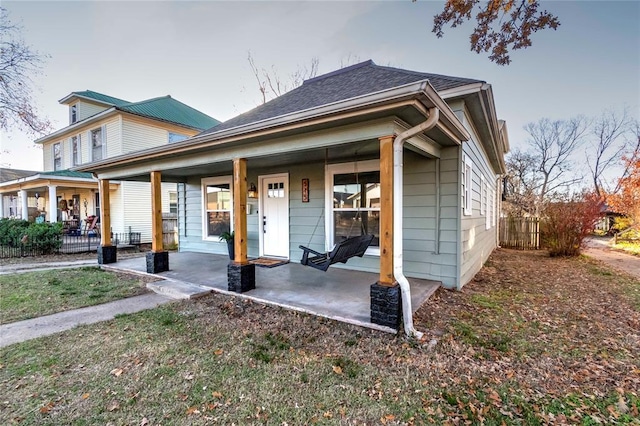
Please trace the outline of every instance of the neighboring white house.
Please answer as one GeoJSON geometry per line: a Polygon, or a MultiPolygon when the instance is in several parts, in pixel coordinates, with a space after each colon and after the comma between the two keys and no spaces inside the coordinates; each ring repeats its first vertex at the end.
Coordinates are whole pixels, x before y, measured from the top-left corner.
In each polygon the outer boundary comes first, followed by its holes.
{"type": "MultiPolygon", "coordinates": [[[[218,124],[217,120],[168,96],[160,97],[137,102],[130,102],[88,90],[69,94],[58,102],[68,107],[69,112],[69,125],[34,142],[42,146],[44,172],[34,172],[29,176],[20,175],[0,183],[0,217],[17,217],[34,220],[38,216],[47,221],[63,221],[66,228],[78,226],[82,228],[86,218],[93,215],[100,216],[98,181],[89,173],[74,171],[74,168],[94,162],[126,155],[139,150],[171,144],[188,138],[218,124]]],[[[151,240],[151,229],[148,206],[150,187],[148,182],[124,181],[115,181],[110,184],[111,214],[111,228],[114,233],[141,232],[142,243],[151,240]]],[[[177,197],[176,184],[167,182],[162,185],[162,211],[177,213],[177,197]]]]}

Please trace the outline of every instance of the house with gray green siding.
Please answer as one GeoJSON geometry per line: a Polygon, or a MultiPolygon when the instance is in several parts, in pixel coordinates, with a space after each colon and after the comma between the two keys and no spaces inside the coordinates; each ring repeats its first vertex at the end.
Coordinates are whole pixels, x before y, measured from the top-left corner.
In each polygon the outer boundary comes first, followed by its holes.
{"type": "Polygon", "coordinates": [[[459,289],[469,282],[496,247],[501,175],[505,173],[504,155],[509,149],[506,122],[498,120],[491,85],[484,81],[387,67],[367,61],[307,80],[292,91],[183,141],[107,159],[86,168],[105,180],[149,180],[152,173],[161,174],[162,182],[176,182],[178,194],[179,250],[226,255],[228,246],[218,238],[224,232],[233,230],[243,240],[235,246],[246,256],[300,261],[303,246],[324,254],[347,238],[365,234],[375,235],[364,256],[331,267],[379,273],[383,283],[393,286],[395,274],[438,281],[445,287],[459,289]]]}

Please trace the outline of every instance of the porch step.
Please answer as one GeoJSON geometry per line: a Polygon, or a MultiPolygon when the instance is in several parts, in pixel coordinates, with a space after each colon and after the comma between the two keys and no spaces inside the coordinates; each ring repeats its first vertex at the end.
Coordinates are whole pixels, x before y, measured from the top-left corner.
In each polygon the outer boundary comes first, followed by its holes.
{"type": "Polygon", "coordinates": [[[213,289],[209,287],[185,282],[170,280],[163,280],[159,281],[153,282],[147,284],[147,288],[159,294],[161,294],[174,299],[189,299],[201,297],[211,293],[213,289]]]}

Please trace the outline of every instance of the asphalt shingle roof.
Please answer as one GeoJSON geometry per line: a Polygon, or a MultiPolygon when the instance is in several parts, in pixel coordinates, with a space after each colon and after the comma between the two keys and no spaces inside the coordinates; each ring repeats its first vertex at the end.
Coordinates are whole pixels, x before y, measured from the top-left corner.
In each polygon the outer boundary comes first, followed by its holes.
{"type": "Polygon", "coordinates": [[[4,182],[11,181],[30,176],[37,174],[41,172],[35,171],[25,170],[5,168],[0,168],[0,182],[4,182]]]}
{"type": "Polygon", "coordinates": [[[272,118],[373,93],[424,80],[428,80],[435,90],[439,91],[475,83],[483,82],[478,80],[426,73],[376,65],[370,60],[304,81],[302,85],[268,102],[201,133],[207,134],[272,118]]]}

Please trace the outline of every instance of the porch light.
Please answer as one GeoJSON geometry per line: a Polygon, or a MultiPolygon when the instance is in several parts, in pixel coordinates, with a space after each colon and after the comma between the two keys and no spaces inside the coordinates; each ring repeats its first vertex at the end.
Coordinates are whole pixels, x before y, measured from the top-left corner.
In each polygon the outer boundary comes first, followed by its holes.
{"type": "Polygon", "coordinates": [[[248,190],[248,198],[258,198],[258,192],[256,187],[254,183],[251,183],[248,190]]]}

